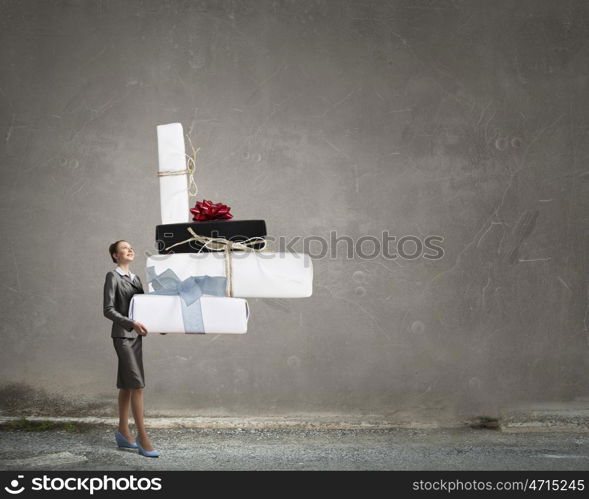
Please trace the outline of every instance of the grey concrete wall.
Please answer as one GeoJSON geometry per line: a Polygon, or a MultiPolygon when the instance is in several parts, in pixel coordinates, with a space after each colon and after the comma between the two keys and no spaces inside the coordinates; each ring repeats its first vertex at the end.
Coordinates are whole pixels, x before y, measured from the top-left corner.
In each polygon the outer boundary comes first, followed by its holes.
{"type": "Polygon", "coordinates": [[[526,400],[568,400],[589,395],[588,361],[589,95],[589,10],[585,1],[363,1],[178,1],[0,1],[1,210],[2,219],[0,376],[5,407],[44,391],[47,411],[53,398],[75,403],[80,397],[115,408],[116,357],[110,337],[110,322],[101,315],[104,274],[113,267],[106,250],[113,240],[126,238],[139,253],[131,269],[144,278],[145,252],[154,250],[154,226],[160,222],[155,125],[180,121],[201,151],[196,179],[202,197],[230,204],[236,219],[264,218],[272,236],[364,236],[443,236],[441,259],[347,258],[343,243],[334,258],[316,258],[313,298],[298,300],[251,300],[250,332],[243,336],[148,336],[144,341],[147,410],[183,410],[192,414],[260,414],[330,412],[492,414],[497,408],[526,400]]]}

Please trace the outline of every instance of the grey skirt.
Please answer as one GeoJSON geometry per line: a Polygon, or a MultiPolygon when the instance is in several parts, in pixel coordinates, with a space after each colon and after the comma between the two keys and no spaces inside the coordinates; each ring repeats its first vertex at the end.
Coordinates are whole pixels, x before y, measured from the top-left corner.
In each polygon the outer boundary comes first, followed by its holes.
{"type": "Polygon", "coordinates": [[[116,386],[120,389],[133,389],[145,387],[145,382],[142,355],[142,335],[138,335],[134,338],[114,337],[113,342],[118,358],[118,362],[117,381],[116,386]]]}

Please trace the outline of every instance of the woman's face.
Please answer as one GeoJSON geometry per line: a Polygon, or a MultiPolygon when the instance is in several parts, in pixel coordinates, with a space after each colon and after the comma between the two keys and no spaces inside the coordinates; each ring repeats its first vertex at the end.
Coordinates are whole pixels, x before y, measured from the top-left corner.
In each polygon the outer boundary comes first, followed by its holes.
{"type": "Polygon", "coordinates": [[[120,241],[117,246],[117,252],[115,255],[118,264],[128,264],[134,260],[134,251],[132,247],[129,243],[125,241],[120,241]]]}

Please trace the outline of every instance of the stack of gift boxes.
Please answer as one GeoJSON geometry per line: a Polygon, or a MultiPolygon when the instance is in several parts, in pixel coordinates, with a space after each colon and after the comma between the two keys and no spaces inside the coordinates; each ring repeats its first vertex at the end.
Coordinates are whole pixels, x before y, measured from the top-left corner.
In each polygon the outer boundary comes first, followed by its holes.
{"type": "Polygon", "coordinates": [[[156,226],[156,242],[159,254],[147,256],[146,269],[148,292],[132,296],[129,313],[131,318],[144,324],[148,331],[154,333],[245,334],[250,313],[246,298],[300,298],[312,296],[313,269],[311,259],[305,253],[276,252],[266,249],[266,225],[264,220],[233,220],[228,206],[204,200],[191,209],[189,205],[189,192],[192,186],[196,157],[187,165],[183,130],[180,122],[157,126],[158,154],[158,172],[162,223],[156,226]]]}

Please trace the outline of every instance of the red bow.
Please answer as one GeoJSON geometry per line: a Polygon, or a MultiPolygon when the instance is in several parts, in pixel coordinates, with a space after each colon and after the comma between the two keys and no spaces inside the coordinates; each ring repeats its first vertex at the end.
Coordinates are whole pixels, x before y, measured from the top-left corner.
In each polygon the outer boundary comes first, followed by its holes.
{"type": "Polygon", "coordinates": [[[212,201],[206,200],[201,201],[197,201],[194,208],[191,208],[190,211],[193,215],[193,221],[199,222],[200,221],[223,219],[230,219],[234,216],[229,212],[231,207],[221,203],[212,203],[212,201]]]}

